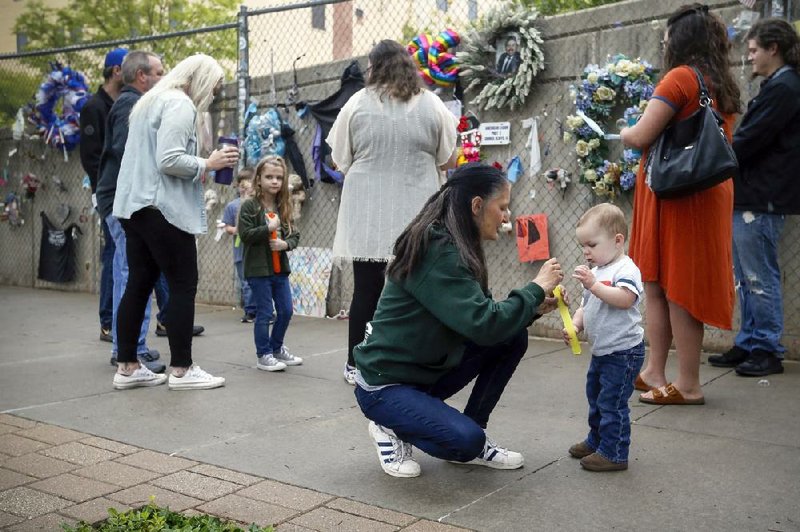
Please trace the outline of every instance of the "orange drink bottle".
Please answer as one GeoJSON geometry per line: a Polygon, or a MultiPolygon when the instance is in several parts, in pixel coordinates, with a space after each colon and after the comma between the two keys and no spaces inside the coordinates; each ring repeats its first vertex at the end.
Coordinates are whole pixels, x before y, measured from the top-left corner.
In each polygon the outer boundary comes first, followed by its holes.
{"type": "MultiPolygon", "coordinates": [[[[274,273],[281,273],[280,256],[280,251],[272,251],[273,269],[274,273]]],[[[277,231],[272,231],[270,234],[270,240],[277,240],[277,231]]],[[[270,212],[266,214],[268,220],[276,217],[275,213],[270,212]]]]}

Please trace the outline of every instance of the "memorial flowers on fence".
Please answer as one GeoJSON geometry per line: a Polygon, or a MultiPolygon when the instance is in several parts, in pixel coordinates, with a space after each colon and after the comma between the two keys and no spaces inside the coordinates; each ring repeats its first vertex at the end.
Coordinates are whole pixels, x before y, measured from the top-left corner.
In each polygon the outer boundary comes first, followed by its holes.
{"type": "Polygon", "coordinates": [[[618,53],[602,66],[591,64],[585,67],[579,84],[571,87],[570,91],[575,107],[575,114],[567,117],[565,121],[564,142],[573,143],[579,168],[578,176],[581,182],[588,183],[597,196],[608,196],[612,201],[619,192],[632,190],[642,154],[638,150],[624,149],[620,158],[609,160],[610,145],[607,137],[610,127],[609,122],[616,108],[626,106],[620,119],[614,125],[632,125],[638,120],[654,90],[655,69],[648,62],[638,59],[632,60],[618,53]]]}

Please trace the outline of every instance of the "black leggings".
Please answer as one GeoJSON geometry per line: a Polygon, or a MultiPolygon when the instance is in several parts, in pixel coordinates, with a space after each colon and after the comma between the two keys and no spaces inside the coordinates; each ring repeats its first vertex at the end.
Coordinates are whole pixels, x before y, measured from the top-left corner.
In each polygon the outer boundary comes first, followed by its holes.
{"type": "Polygon", "coordinates": [[[168,222],[159,210],[152,208],[144,208],[134,213],[129,220],[120,219],[126,235],[129,276],[124,294],[120,302],[117,316],[118,362],[133,362],[137,360],[136,350],[145,308],[150,302],[150,298],[159,275],[163,272],[169,289],[169,322],[167,332],[171,355],[171,367],[190,367],[192,363],[192,333],[195,309],[195,299],[198,281],[197,250],[194,236],[177,228],[168,222]]]}
{"type": "Polygon", "coordinates": [[[366,325],[373,318],[385,281],[386,262],[353,261],[354,281],[354,291],[349,314],[348,362],[349,366],[355,366],[353,355],[353,348],[364,340],[366,325]]]}

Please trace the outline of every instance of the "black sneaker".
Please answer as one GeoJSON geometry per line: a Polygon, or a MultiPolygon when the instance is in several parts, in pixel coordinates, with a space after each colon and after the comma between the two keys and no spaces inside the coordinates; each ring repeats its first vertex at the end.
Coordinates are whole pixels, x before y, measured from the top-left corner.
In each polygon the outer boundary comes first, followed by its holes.
{"type": "Polygon", "coordinates": [[[137,357],[146,361],[151,362],[159,359],[160,355],[159,351],[155,349],[150,349],[147,353],[138,354],[137,357]]]}
{"type": "Polygon", "coordinates": [[[782,373],[784,372],[781,360],[772,353],[761,350],[754,350],[752,354],[747,360],[736,366],[736,373],[741,376],[751,376],[756,377],[782,373]]]}
{"type": "Polygon", "coordinates": [[[749,352],[735,345],[724,353],[720,355],[712,355],[708,357],[709,364],[715,367],[723,367],[728,368],[735,367],[745,361],[751,356],[749,352]]]}
{"type": "Polygon", "coordinates": [[[143,353],[135,357],[139,359],[139,364],[145,367],[154,373],[163,373],[167,370],[167,366],[166,366],[151,356],[154,350],[157,357],[159,352],[154,349],[150,349],[150,353],[143,353]]]}
{"type": "MultiPolygon", "coordinates": [[[[160,337],[164,337],[168,336],[166,327],[161,323],[157,321],[156,332],[155,330],[156,335],[160,337]]],[[[205,330],[203,326],[198,325],[194,325],[192,331],[192,335],[195,336],[201,335],[205,330]]]]}
{"type": "Polygon", "coordinates": [[[101,326],[101,328],[99,338],[102,341],[109,342],[113,342],[112,332],[111,328],[106,328],[101,326]]]}
{"type": "Polygon", "coordinates": [[[255,314],[246,313],[240,319],[241,323],[253,323],[255,319],[255,314]]]}

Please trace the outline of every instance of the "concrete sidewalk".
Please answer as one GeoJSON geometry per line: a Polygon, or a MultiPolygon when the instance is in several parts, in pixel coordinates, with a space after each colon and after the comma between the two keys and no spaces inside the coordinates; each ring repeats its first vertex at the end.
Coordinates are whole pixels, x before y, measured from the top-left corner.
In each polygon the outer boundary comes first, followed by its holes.
{"type": "MultiPolygon", "coordinates": [[[[119,392],[111,389],[113,370],[108,364],[108,344],[99,342],[95,296],[0,286],[0,413],[0,492],[0,525],[25,530],[38,523],[52,531],[58,519],[102,518],[108,505],[135,505],[152,493],[160,503],[287,530],[451,530],[446,525],[477,530],[641,530],[800,530],[800,430],[798,400],[800,366],[787,362],[785,374],[769,376],[768,387],[707,364],[700,367],[707,404],[699,407],[653,407],[631,400],[634,427],[629,471],[604,475],[586,472],[565,451],[586,432],[584,385],[587,356],[573,357],[561,343],[534,339],[491,420],[489,431],[498,442],[525,454],[526,464],[522,470],[502,471],[445,463],[415,451],[424,473],[417,479],[395,479],[382,473],[351,388],[341,378],[346,342],[346,321],[294,318],[286,342],[306,363],[278,374],[254,370],[252,326],[238,323],[239,312],[227,308],[199,306],[197,320],[208,332],[194,341],[195,363],[228,379],[225,388],[210,391],[170,392],[165,386],[119,392]]],[[[167,339],[150,336],[151,344],[168,360],[167,339]]],[[[464,392],[450,402],[462,408],[467,396],[464,392]]]]}

